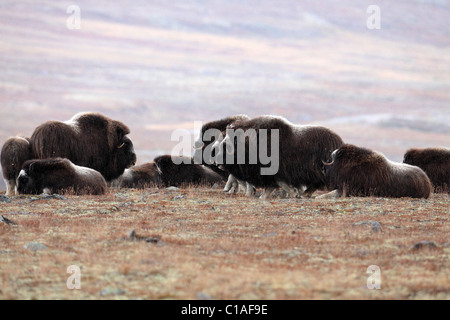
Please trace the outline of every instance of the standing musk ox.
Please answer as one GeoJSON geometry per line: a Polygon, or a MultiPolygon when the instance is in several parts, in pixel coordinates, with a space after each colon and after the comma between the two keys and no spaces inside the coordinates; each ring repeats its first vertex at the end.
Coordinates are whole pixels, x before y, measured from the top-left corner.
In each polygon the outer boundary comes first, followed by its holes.
{"type": "Polygon", "coordinates": [[[136,160],[132,142],[127,136],[130,132],[129,127],[118,121],[112,120],[101,114],[97,113],[81,113],[76,115],[70,120],[65,122],[53,121],[47,122],[36,128],[30,140],[32,154],[34,159],[42,159],[59,157],[68,159],[77,165],[94,169],[100,172],[107,181],[115,179],[122,175],[125,169],[135,164],[136,160]]]}
{"type": "Polygon", "coordinates": [[[321,126],[301,125],[294,125],[284,118],[276,116],[261,116],[248,120],[235,121],[227,130],[227,135],[221,143],[216,159],[217,163],[223,162],[224,167],[237,178],[248,182],[254,186],[264,188],[263,198],[268,198],[273,190],[280,187],[292,196],[299,196],[306,190],[307,194],[311,194],[317,189],[326,187],[326,180],[323,170],[323,160],[328,159],[332,151],[340,147],[343,143],[342,139],[335,133],[329,129],[321,126]],[[271,172],[271,167],[273,167],[272,160],[279,162],[276,172],[271,172]],[[245,151],[244,157],[238,153],[243,144],[245,151]],[[269,153],[273,159],[269,162],[267,160],[269,153]],[[264,173],[262,169],[269,169],[264,173]]]}
{"type": "Polygon", "coordinates": [[[202,126],[199,136],[195,142],[194,149],[195,149],[193,157],[196,163],[205,165],[228,180],[224,189],[225,192],[234,193],[241,187],[250,192],[254,190],[251,186],[247,186],[244,181],[240,181],[228,172],[221,169],[214,164],[215,150],[212,146],[216,142],[223,139],[223,134],[226,130],[226,128],[234,122],[240,120],[247,120],[251,119],[246,115],[240,114],[209,122],[202,126]]]}
{"type": "Polygon", "coordinates": [[[72,192],[78,195],[101,195],[106,193],[107,187],[104,177],[98,172],[92,169],[75,165],[67,159],[56,158],[51,159],[37,160],[30,160],[25,162],[21,171],[17,179],[17,190],[19,194],[38,194],[47,193],[47,194],[72,192]]]}
{"type": "Polygon", "coordinates": [[[443,148],[426,148],[422,149],[414,148],[410,149],[405,153],[403,162],[412,165],[420,167],[428,176],[434,187],[434,192],[445,192],[450,193],[450,149],[442,147],[443,148]]]}
{"type": "Polygon", "coordinates": [[[155,165],[160,173],[160,180],[162,185],[166,187],[171,186],[181,186],[193,184],[196,185],[213,185],[217,183],[224,183],[224,178],[209,168],[198,164],[193,164],[193,159],[189,157],[163,155],[155,158],[154,161],[155,165]]]}
{"type": "Polygon", "coordinates": [[[131,168],[125,170],[124,174],[117,179],[116,183],[119,188],[131,188],[144,189],[151,186],[156,186],[161,184],[161,178],[159,169],[154,162],[152,162],[139,165],[135,166],[131,168]]]}
{"type": "Polygon", "coordinates": [[[1,164],[3,175],[6,185],[7,189],[6,194],[8,196],[14,196],[16,192],[16,180],[20,172],[25,161],[29,160],[31,158],[30,139],[28,138],[16,137],[12,137],[7,140],[3,146],[1,152],[1,164]]]}
{"type": "Polygon", "coordinates": [[[331,161],[325,163],[325,170],[329,183],[328,190],[337,190],[337,196],[369,196],[398,198],[402,197],[423,198],[429,198],[432,188],[431,182],[423,170],[418,167],[400,163],[396,163],[389,160],[383,155],[377,152],[367,149],[347,144],[334,151],[331,156],[331,161]]]}

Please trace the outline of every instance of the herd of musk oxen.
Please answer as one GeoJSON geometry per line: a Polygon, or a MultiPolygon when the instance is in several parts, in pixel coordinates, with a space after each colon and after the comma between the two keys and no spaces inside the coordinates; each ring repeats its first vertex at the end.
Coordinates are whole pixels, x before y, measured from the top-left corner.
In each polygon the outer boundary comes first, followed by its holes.
{"type": "Polygon", "coordinates": [[[257,188],[262,190],[261,198],[266,199],[277,189],[287,197],[311,197],[316,190],[330,191],[320,197],[360,196],[428,198],[432,192],[450,192],[450,149],[443,147],[436,148],[410,149],[405,154],[403,163],[392,162],[380,153],[368,149],[345,143],[338,135],[326,127],[313,125],[294,125],[284,118],[277,116],[262,116],[251,118],[245,115],[237,115],[204,124],[194,145],[193,157],[162,155],[155,158],[153,162],[137,165],[132,141],[128,137],[130,130],[126,125],[98,113],[82,113],[65,122],[49,121],[37,127],[30,138],[12,137],[4,143],[1,153],[1,163],[8,196],[19,194],[65,193],[101,195],[106,193],[109,186],[124,188],[144,188],[150,186],[167,187],[171,186],[206,185],[210,186],[225,184],[224,192],[232,193],[242,191],[248,196],[255,196],[257,188]]]}

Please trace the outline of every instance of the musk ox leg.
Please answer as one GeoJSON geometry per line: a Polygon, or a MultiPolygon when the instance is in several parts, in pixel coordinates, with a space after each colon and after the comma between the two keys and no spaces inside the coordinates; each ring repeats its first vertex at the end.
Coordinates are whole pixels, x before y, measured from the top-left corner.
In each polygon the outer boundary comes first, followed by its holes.
{"type": "Polygon", "coordinates": [[[247,182],[246,183],[246,191],[245,195],[248,197],[253,197],[255,194],[256,190],[254,186],[247,182]]]}
{"type": "Polygon", "coordinates": [[[6,196],[11,197],[16,195],[17,194],[16,185],[16,181],[14,180],[8,180],[4,179],[6,186],[7,190],[6,191],[6,196]]]}
{"type": "Polygon", "coordinates": [[[238,192],[242,192],[245,193],[247,189],[247,183],[245,181],[237,179],[239,187],[238,185],[238,192]]]}
{"type": "Polygon", "coordinates": [[[306,189],[303,194],[303,197],[307,198],[311,198],[313,194],[317,189],[313,187],[310,187],[306,189]]]}
{"type": "Polygon", "coordinates": [[[233,185],[235,181],[235,180],[234,176],[230,174],[228,177],[227,182],[223,190],[225,192],[229,192],[233,186],[233,185]]]}
{"type": "Polygon", "coordinates": [[[263,192],[260,197],[260,199],[265,200],[270,199],[272,192],[276,189],[273,187],[266,187],[263,192]]]}
{"type": "Polygon", "coordinates": [[[283,190],[286,193],[287,197],[291,197],[293,198],[300,197],[300,193],[299,189],[295,188],[296,187],[291,186],[286,183],[282,181],[277,181],[277,183],[283,190]]]}
{"type": "Polygon", "coordinates": [[[321,195],[315,198],[318,199],[333,199],[338,198],[342,195],[340,195],[337,189],[335,190],[334,190],[325,194],[321,195]]]}

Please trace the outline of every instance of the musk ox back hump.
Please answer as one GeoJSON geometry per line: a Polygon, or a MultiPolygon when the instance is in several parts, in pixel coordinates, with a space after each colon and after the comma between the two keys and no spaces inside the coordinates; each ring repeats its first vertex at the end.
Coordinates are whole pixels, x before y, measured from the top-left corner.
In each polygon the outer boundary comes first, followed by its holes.
{"type": "Polygon", "coordinates": [[[420,168],[404,164],[391,162],[381,154],[368,149],[362,148],[352,145],[346,144],[332,153],[331,162],[325,166],[330,189],[337,189],[339,194],[345,196],[367,196],[390,197],[398,198],[402,197],[425,198],[429,197],[432,189],[430,180],[424,172],[420,168]]]}
{"type": "Polygon", "coordinates": [[[135,164],[136,158],[131,140],[126,135],[130,132],[129,128],[119,121],[112,120],[98,113],[82,113],[74,116],[71,120],[65,122],[53,121],[46,122],[35,129],[30,141],[31,148],[34,158],[43,159],[59,157],[68,159],[77,165],[94,169],[98,171],[108,180],[112,180],[118,178],[124,171],[127,168],[135,164]]]}
{"type": "Polygon", "coordinates": [[[450,193],[450,149],[446,148],[430,148],[418,149],[415,148],[407,150],[404,156],[404,163],[420,167],[429,177],[434,187],[434,192],[445,192],[450,193]]]}

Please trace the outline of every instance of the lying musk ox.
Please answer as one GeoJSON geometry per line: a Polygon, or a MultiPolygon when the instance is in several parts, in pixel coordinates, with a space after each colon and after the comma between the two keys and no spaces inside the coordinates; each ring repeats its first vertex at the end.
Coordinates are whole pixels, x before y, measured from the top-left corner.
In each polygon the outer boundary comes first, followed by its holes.
{"type": "Polygon", "coordinates": [[[140,165],[135,166],[131,168],[125,170],[124,174],[117,179],[117,186],[120,188],[133,188],[144,189],[151,186],[155,186],[160,185],[161,181],[160,173],[159,169],[154,162],[151,162],[140,165]]]}
{"type": "Polygon", "coordinates": [[[407,164],[418,166],[427,174],[434,187],[434,192],[445,192],[450,193],[450,149],[442,147],[443,148],[426,148],[422,149],[414,148],[410,149],[405,153],[403,162],[407,164]]]}
{"type": "Polygon", "coordinates": [[[121,122],[109,119],[105,116],[98,113],[81,113],[76,115],[70,120],[65,122],[53,121],[47,122],[36,128],[30,140],[33,159],[41,159],[61,157],[71,160],[74,164],[85,167],[91,168],[100,172],[107,181],[115,179],[122,175],[125,169],[135,164],[136,160],[132,142],[127,136],[130,132],[129,128],[121,122]]]}
{"type": "Polygon", "coordinates": [[[1,164],[3,175],[6,185],[7,189],[6,194],[8,196],[14,196],[16,192],[16,180],[20,172],[25,161],[29,160],[31,157],[31,151],[29,142],[29,138],[16,137],[12,137],[7,140],[3,146],[1,152],[1,164]]]}
{"type": "Polygon", "coordinates": [[[418,167],[400,163],[391,162],[383,155],[377,152],[367,149],[347,144],[334,151],[331,156],[331,160],[325,164],[325,170],[329,183],[328,190],[337,190],[337,196],[369,196],[398,198],[402,197],[423,198],[429,198],[432,188],[431,182],[423,170],[418,167]]]}
{"type": "Polygon", "coordinates": [[[213,185],[217,183],[224,183],[224,178],[209,168],[198,164],[194,164],[192,157],[186,157],[166,155],[155,157],[154,162],[160,173],[160,180],[162,185],[166,187],[171,186],[180,186],[192,184],[197,185],[213,185]]]}
{"type": "Polygon", "coordinates": [[[29,160],[25,162],[21,171],[17,179],[17,190],[19,194],[38,194],[45,193],[49,194],[58,193],[68,193],[72,192],[78,195],[98,195],[105,194],[107,188],[106,181],[100,173],[92,169],[75,165],[67,159],[56,158],[51,159],[37,160],[29,160]]]}
{"type": "Polygon", "coordinates": [[[310,126],[294,125],[284,118],[276,116],[261,116],[248,120],[235,121],[227,130],[227,135],[221,143],[216,160],[217,164],[223,162],[224,167],[237,178],[250,183],[256,187],[261,187],[265,189],[262,198],[268,198],[274,189],[280,187],[290,194],[301,195],[305,190],[309,194],[326,186],[326,179],[324,174],[322,161],[329,158],[332,151],[340,147],[344,143],[340,137],[329,129],[321,126],[310,126]],[[268,163],[267,159],[269,154],[273,159],[268,163]],[[242,146],[244,146],[245,151],[242,157],[242,146]],[[265,150],[266,155],[260,150],[265,150]],[[272,160],[279,163],[273,164],[272,160]],[[268,169],[264,173],[262,169],[268,169]],[[274,173],[271,169],[276,169],[274,173]],[[241,155],[239,151],[241,147],[241,155]]]}
{"type": "MultiPolygon", "coordinates": [[[[228,172],[218,168],[214,163],[215,149],[212,148],[213,144],[219,140],[223,139],[223,136],[219,137],[226,130],[227,126],[238,120],[246,120],[251,119],[246,115],[240,114],[209,122],[203,125],[199,134],[199,136],[195,142],[194,147],[194,153],[193,157],[196,163],[205,165],[223,177],[228,180],[223,191],[233,193],[238,191],[239,185],[246,189],[245,183],[236,179],[235,177],[228,172]]],[[[250,186],[248,191],[251,191],[250,186]]]]}

